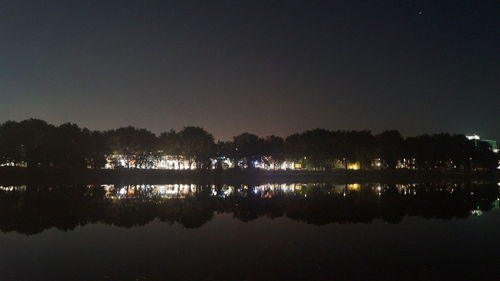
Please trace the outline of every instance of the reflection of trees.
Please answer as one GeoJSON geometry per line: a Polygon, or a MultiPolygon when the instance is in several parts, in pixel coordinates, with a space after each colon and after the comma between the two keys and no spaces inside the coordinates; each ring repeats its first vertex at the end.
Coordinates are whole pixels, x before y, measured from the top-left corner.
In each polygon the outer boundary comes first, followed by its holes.
{"type": "Polygon", "coordinates": [[[34,187],[28,186],[27,192],[0,193],[0,230],[4,232],[13,231],[29,234],[34,234],[49,228],[54,227],[65,231],[74,229],[77,225],[83,225],[90,223],[97,222],[101,215],[106,209],[106,201],[104,200],[103,193],[98,190],[90,191],[86,188],[81,186],[73,187],[54,187],[49,190],[40,190],[34,187]]]}
{"type": "Polygon", "coordinates": [[[210,200],[206,194],[197,195],[195,196],[191,196],[183,199],[179,198],[164,200],[163,204],[159,204],[160,208],[158,214],[160,221],[172,223],[176,222],[188,228],[195,228],[201,226],[212,219],[214,211],[217,209],[214,201],[210,200]]]}
{"type": "Polygon", "coordinates": [[[26,234],[34,234],[53,227],[66,231],[73,229],[77,226],[92,223],[102,223],[124,227],[133,227],[147,224],[156,219],[171,224],[177,223],[188,228],[198,228],[212,219],[215,213],[230,213],[243,222],[249,222],[261,217],[277,218],[284,217],[311,224],[320,225],[331,223],[371,223],[375,218],[391,223],[400,223],[405,216],[446,219],[467,217],[473,209],[489,210],[499,195],[498,188],[495,184],[467,185],[452,185],[425,184],[404,186],[367,184],[353,185],[309,184],[295,190],[263,187],[254,188],[241,185],[230,188],[235,192],[228,193],[228,186],[198,186],[195,192],[191,192],[179,197],[163,198],[157,194],[148,194],[156,191],[149,187],[137,191],[131,196],[120,198],[112,193],[120,192],[121,186],[110,190],[99,186],[27,186],[26,190],[0,191],[0,231],[5,232],[15,231],[26,234]]]}

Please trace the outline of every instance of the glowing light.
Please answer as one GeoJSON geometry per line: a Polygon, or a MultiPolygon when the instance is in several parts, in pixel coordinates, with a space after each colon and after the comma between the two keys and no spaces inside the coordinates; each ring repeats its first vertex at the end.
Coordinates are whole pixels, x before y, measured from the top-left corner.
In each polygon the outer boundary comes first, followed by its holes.
{"type": "Polygon", "coordinates": [[[466,135],[466,138],[469,140],[480,140],[480,139],[479,135],[475,134],[470,134],[466,135]]]}
{"type": "Polygon", "coordinates": [[[473,210],[472,209],[471,214],[476,216],[480,216],[482,215],[482,211],[478,209],[477,210],[473,210]]]}
{"type": "Polygon", "coordinates": [[[352,163],[348,163],[347,165],[347,169],[350,170],[359,170],[360,168],[360,163],[358,162],[354,162],[352,163]]]}
{"type": "Polygon", "coordinates": [[[349,184],[347,185],[347,189],[351,191],[359,191],[361,187],[361,185],[356,183],[354,184],[349,184]]]}

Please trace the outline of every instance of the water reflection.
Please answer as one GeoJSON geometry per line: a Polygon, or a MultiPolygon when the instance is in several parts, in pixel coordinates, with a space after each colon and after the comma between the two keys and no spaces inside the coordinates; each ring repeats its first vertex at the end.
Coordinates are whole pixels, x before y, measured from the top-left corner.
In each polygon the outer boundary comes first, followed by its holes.
{"type": "Polygon", "coordinates": [[[251,185],[204,184],[126,185],[45,185],[0,186],[0,231],[5,232],[13,231],[26,234],[34,234],[53,227],[63,230],[71,230],[77,226],[92,223],[102,223],[124,227],[130,227],[144,225],[156,219],[168,223],[177,223],[188,228],[200,227],[219,213],[229,213],[239,220],[246,222],[265,216],[271,218],[284,217],[310,224],[321,225],[332,223],[370,223],[377,218],[389,223],[399,223],[407,216],[444,219],[465,218],[499,208],[499,186],[495,183],[461,183],[382,184],[378,183],[355,183],[345,184],[315,183],[304,184],[298,183],[251,185]]]}

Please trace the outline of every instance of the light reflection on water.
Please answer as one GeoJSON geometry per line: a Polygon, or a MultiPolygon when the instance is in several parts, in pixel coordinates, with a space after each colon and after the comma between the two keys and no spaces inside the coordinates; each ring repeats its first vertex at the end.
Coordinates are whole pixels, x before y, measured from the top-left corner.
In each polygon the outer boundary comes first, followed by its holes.
{"type": "Polygon", "coordinates": [[[6,232],[14,231],[27,234],[38,233],[51,227],[68,230],[78,225],[101,222],[126,227],[144,225],[156,219],[171,223],[178,223],[186,227],[199,227],[212,220],[217,214],[226,213],[241,221],[252,221],[262,217],[284,217],[304,223],[319,225],[334,223],[371,223],[375,219],[381,219],[386,222],[399,223],[409,216],[445,219],[466,218],[472,215],[477,216],[499,208],[499,186],[495,183],[422,183],[400,184],[362,183],[335,184],[331,183],[271,183],[254,185],[250,184],[161,184],[51,185],[34,185],[0,186],[0,230],[6,232]]]}
{"type": "Polygon", "coordinates": [[[4,186],[0,185],[0,191],[8,192],[21,191],[26,191],[26,185],[12,185],[4,186]]]}
{"type": "MultiPolygon", "coordinates": [[[[396,192],[402,195],[410,196],[417,195],[417,190],[431,191],[451,194],[458,191],[459,192],[471,189],[470,195],[475,195],[473,190],[478,184],[451,183],[445,184],[437,184],[433,183],[421,184],[414,183],[408,184],[395,184],[391,185],[378,183],[366,183],[362,184],[358,183],[342,184],[310,183],[306,184],[302,183],[267,183],[269,184],[253,185],[242,184],[240,185],[232,185],[224,184],[220,185],[174,184],[154,184],[118,185],[110,184],[101,186],[106,192],[106,198],[116,199],[133,198],[160,198],[164,199],[175,198],[183,198],[196,195],[206,189],[210,189],[211,196],[219,197],[223,198],[238,195],[246,195],[250,190],[256,196],[264,198],[269,198],[286,194],[291,195],[307,195],[308,192],[317,191],[327,195],[341,195],[354,194],[362,192],[375,194],[380,196],[388,192],[392,193],[396,192]]],[[[3,188],[0,186],[0,190],[10,191],[15,190],[26,190],[26,186],[11,186],[3,188]]],[[[98,188],[99,185],[87,185],[88,188],[98,188]]]]}
{"type": "Polygon", "coordinates": [[[165,280],[166,275],[173,280],[336,280],[340,273],[349,280],[478,280],[477,276],[498,273],[495,261],[500,259],[497,240],[500,234],[499,189],[498,183],[471,182],[431,183],[403,184],[367,183],[334,184],[328,183],[208,184],[177,183],[173,184],[134,184],[48,185],[36,184],[0,186],[0,273],[9,280],[148,280],[165,280]]]}

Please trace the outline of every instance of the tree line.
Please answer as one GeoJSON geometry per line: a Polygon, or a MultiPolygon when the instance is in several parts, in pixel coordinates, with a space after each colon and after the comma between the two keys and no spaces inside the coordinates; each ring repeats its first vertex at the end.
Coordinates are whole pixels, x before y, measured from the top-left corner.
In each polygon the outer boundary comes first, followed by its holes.
{"type": "Polygon", "coordinates": [[[111,155],[119,155],[124,161],[124,168],[142,167],[151,168],[162,155],[168,155],[189,161],[199,169],[222,168],[224,159],[229,159],[239,167],[252,168],[257,165],[264,166],[278,165],[286,161],[292,161],[304,169],[329,170],[336,168],[348,168],[349,163],[357,163],[359,169],[394,169],[401,167],[423,170],[445,169],[476,170],[494,170],[498,165],[498,157],[485,142],[469,140],[463,135],[437,134],[412,137],[404,137],[396,129],[374,134],[367,130],[355,131],[316,129],[290,135],[285,138],[274,136],[262,137],[249,133],[243,133],[235,137],[230,141],[215,141],[214,136],[201,127],[189,126],[178,131],[172,130],[157,135],[148,130],[129,126],[107,131],[93,131],[71,123],[55,126],[39,119],[29,119],[20,122],[8,121],[0,125],[0,164],[5,165],[50,168],[103,168],[111,155]]]}

